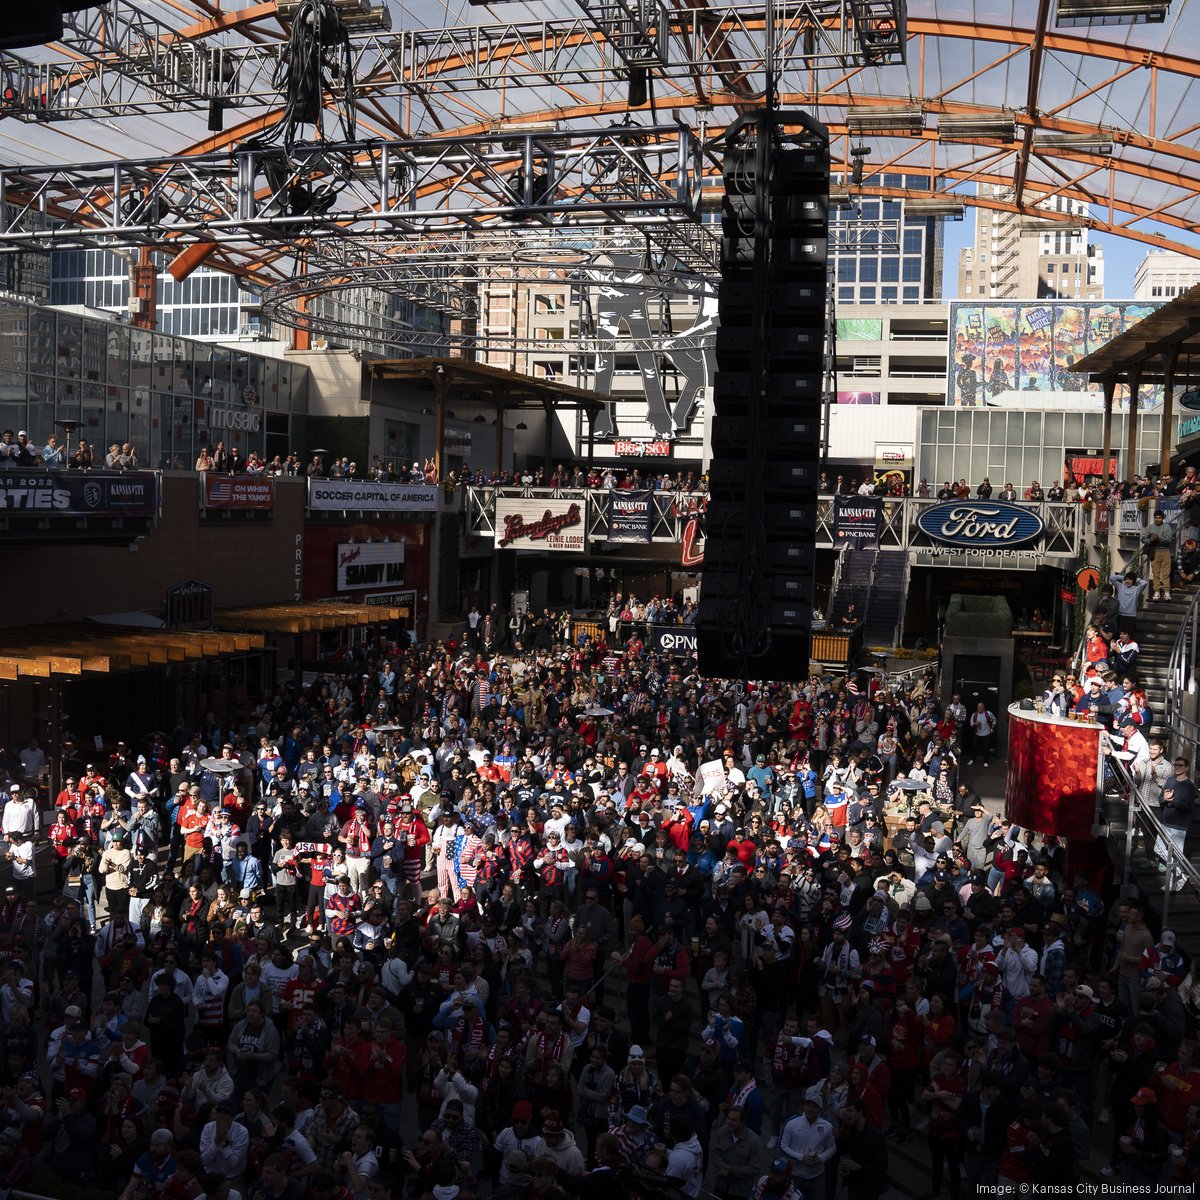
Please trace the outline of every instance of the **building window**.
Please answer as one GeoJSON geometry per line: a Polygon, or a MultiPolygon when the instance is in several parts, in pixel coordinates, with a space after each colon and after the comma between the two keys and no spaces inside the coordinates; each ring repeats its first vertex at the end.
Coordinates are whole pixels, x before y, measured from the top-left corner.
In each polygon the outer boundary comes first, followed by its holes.
{"type": "Polygon", "coordinates": [[[403,421],[384,420],[384,457],[400,464],[407,464],[418,460],[421,456],[418,449],[420,428],[417,424],[403,421]]]}

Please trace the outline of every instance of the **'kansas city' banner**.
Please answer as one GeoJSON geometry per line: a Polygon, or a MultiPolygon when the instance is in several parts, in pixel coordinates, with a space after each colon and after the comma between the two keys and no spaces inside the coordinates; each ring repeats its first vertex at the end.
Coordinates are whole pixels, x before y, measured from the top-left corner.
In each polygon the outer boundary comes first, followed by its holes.
{"type": "Polygon", "coordinates": [[[848,496],[836,496],[835,501],[835,521],[834,540],[835,546],[846,544],[862,547],[878,545],[882,529],[882,499],[878,497],[848,496]]]}
{"type": "Polygon", "coordinates": [[[609,492],[609,522],[608,541],[614,543],[633,543],[648,544],[651,540],[652,493],[648,491],[628,491],[614,490],[609,492]]]}

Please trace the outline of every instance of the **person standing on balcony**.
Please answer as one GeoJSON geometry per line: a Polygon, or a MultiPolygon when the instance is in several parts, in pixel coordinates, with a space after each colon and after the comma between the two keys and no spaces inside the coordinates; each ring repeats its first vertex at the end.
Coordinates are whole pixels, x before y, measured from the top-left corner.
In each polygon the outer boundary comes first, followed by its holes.
{"type": "Polygon", "coordinates": [[[1170,600],[1172,552],[1175,539],[1175,527],[1166,522],[1164,509],[1155,509],[1152,522],[1142,538],[1143,553],[1149,558],[1153,601],[1170,600]]]}

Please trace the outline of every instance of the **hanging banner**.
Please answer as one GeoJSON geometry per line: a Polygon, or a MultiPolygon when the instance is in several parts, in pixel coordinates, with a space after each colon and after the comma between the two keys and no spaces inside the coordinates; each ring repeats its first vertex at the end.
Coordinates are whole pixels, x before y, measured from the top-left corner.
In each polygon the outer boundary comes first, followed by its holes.
{"type": "Polygon", "coordinates": [[[696,653],[697,645],[697,636],[694,628],[679,626],[651,626],[649,632],[649,648],[652,652],[677,657],[686,657],[696,653]]]}
{"type": "MultiPolygon", "coordinates": [[[[1077,484],[1083,484],[1091,478],[1100,477],[1105,477],[1103,456],[1072,456],[1067,463],[1070,472],[1077,484]]],[[[1107,474],[1115,476],[1117,469],[1117,459],[1113,456],[1109,461],[1109,469],[1107,474]]]]}
{"type": "Polygon", "coordinates": [[[437,511],[439,489],[437,485],[405,484],[354,480],[320,479],[309,479],[309,511],[412,512],[424,512],[433,513],[437,511]]]}
{"type": "Polygon", "coordinates": [[[609,493],[609,521],[608,542],[613,543],[631,543],[648,544],[651,540],[652,495],[650,491],[626,491],[614,490],[609,493]]]}
{"type": "Polygon", "coordinates": [[[495,534],[495,547],[560,552],[583,552],[586,538],[582,502],[558,498],[535,497],[498,497],[496,501],[495,534]]]}
{"type": "Polygon", "coordinates": [[[0,516],[36,516],[50,519],[113,516],[154,516],[158,506],[157,476],[148,472],[129,472],[109,474],[53,472],[16,468],[0,472],[0,516]]]}
{"type": "Polygon", "coordinates": [[[1094,529],[1097,534],[1108,534],[1110,526],[1110,510],[1107,504],[1100,504],[1094,509],[1093,516],[1094,529]]]}
{"type": "Polygon", "coordinates": [[[881,497],[843,496],[835,496],[834,531],[834,546],[847,545],[862,547],[877,547],[882,532],[883,502],[881,497]]]}
{"type": "Polygon", "coordinates": [[[339,592],[393,585],[402,585],[405,581],[405,543],[400,541],[377,543],[349,543],[336,545],[336,577],[335,590],[339,592]]]}
{"type": "Polygon", "coordinates": [[[1120,503],[1119,526],[1118,531],[1120,535],[1131,535],[1140,536],[1143,530],[1142,514],[1137,500],[1125,500],[1120,503]]]}
{"type": "Polygon", "coordinates": [[[210,510],[273,510],[275,503],[275,482],[273,478],[219,475],[206,471],[203,475],[203,508],[210,510]]]}

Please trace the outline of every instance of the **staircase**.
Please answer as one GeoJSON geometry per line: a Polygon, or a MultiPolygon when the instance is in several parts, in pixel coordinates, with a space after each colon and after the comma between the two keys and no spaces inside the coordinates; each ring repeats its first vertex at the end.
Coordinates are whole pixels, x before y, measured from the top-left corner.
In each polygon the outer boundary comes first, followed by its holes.
{"type": "Polygon", "coordinates": [[[869,601],[873,600],[873,581],[877,552],[847,548],[841,551],[842,561],[840,577],[836,593],[830,606],[830,620],[838,624],[851,602],[855,604],[860,620],[867,611],[869,601]]]}
{"type": "Polygon", "coordinates": [[[897,635],[903,612],[907,579],[907,553],[899,550],[886,550],[878,552],[874,580],[866,613],[864,633],[865,643],[871,646],[879,645],[891,647],[897,644],[897,635]]]}
{"type": "Polygon", "coordinates": [[[1193,586],[1183,590],[1173,590],[1171,601],[1145,603],[1138,615],[1136,639],[1140,648],[1137,671],[1138,679],[1146,691],[1155,719],[1155,733],[1164,733],[1161,723],[1166,711],[1167,665],[1173,650],[1181,622],[1186,614],[1197,587],[1193,586]]]}
{"type": "MultiPolygon", "coordinates": [[[[1145,604],[1139,613],[1137,639],[1140,649],[1137,676],[1147,693],[1154,719],[1151,737],[1161,736],[1168,755],[1181,748],[1171,746],[1169,732],[1165,725],[1168,678],[1167,670],[1180,628],[1197,588],[1193,587],[1172,591],[1172,600],[1145,604]]],[[[1200,893],[1190,886],[1165,898],[1163,892],[1163,876],[1158,872],[1159,858],[1153,854],[1154,840],[1140,831],[1133,859],[1133,881],[1160,917],[1166,907],[1166,927],[1175,931],[1181,948],[1190,954],[1200,953],[1200,893]]],[[[1123,870],[1129,809],[1123,797],[1111,788],[1105,799],[1104,816],[1109,829],[1109,849],[1116,864],[1118,881],[1123,870]]],[[[1195,846],[1189,842],[1188,853],[1194,860],[1195,846]]]]}

